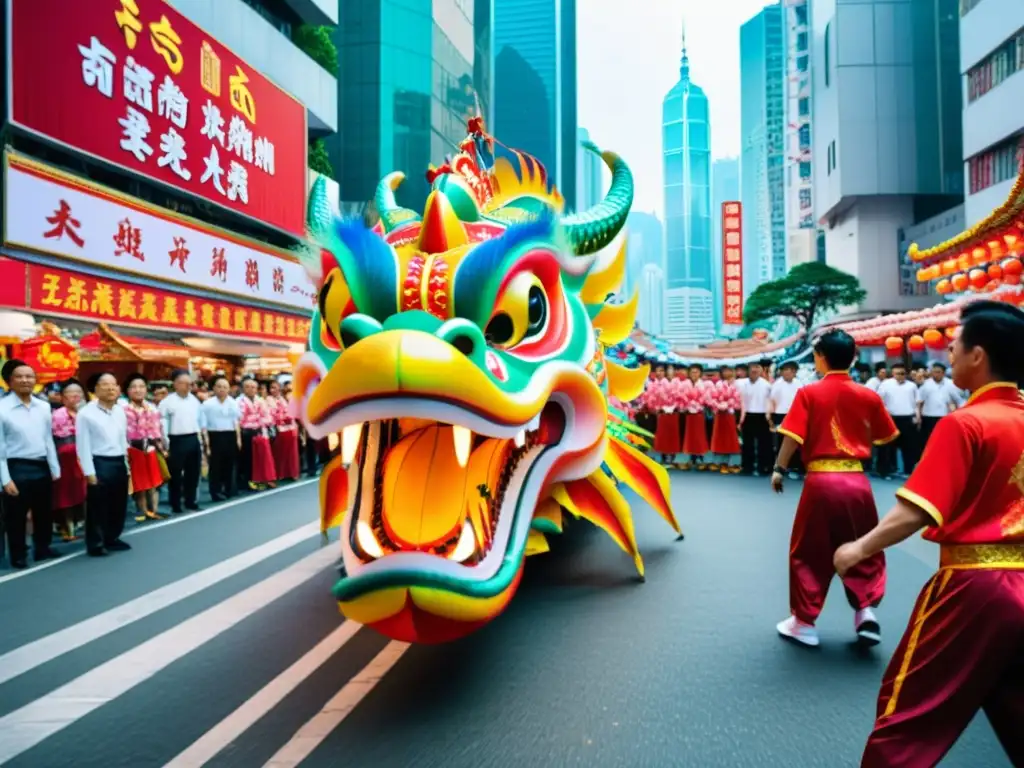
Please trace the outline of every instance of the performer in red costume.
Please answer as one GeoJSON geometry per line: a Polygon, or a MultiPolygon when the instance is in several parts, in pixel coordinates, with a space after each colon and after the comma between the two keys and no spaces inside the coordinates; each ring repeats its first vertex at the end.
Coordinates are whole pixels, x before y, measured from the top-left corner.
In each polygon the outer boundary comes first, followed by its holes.
{"type": "MultiPolygon", "coordinates": [[[[738,437],[737,412],[742,408],[742,399],[735,380],[735,372],[730,366],[721,366],[721,379],[714,384],[709,397],[711,407],[714,411],[714,419],[711,442],[711,451],[721,473],[726,474],[738,473],[740,469],[738,458],[741,452],[741,448],[738,437]]],[[[710,467],[713,471],[716,465],[710,467]]]]}
{"type": "Polygon", "coordinates": [[[1024,766],[1024,401],[1018,388],[1024,380],[1024,312],[1004,303],[978,301],[961,310],[961,333],[950,349],[954,384],[973,393],[967,405],[940,420],[914,473],[897,493],[897,503],[879,525],[863,537],[840,548],[835,555],[836,570],[845,574],[926,526],[924,537],[941,545],[939,570],[923,588],[907,630],[884,676],[878,701],[877,719],[862,760],[862,768],[928,768],[937,765],[979,710],[983,708],[1013,765],[1024,766]]]}
{"type": "Polygon", "coordinates": [[[688,368],[688,378],[682,385],[682,406],[685,411],[685,424],[682,451],[685,460],[681,468],[687,470],[694,466],[700,470],[705,469],[704,459],[709,450],[705,410],[708,405],[709,391],[713,384],[703,380],[703,367],[695,363],[688,368]]]}
{"type": "MultiPolygon", "coordinates": [[[[819,640],[815,625],[835,573],[832,558],[837,547],[867,533],[878,521],[872,489],[860,463],[871,455],[872,444],[886,444],[899,435],[878,394],[854,383],[848,373],[856,354],[855,342],[847,332],[832,329],[818,338],[814,345],[814,361],[823,380],[801,388],[778,431],[784,437],[771,480],[774,490],[781,493],[792,457],[799,444],[808,473],[798,505],[791,538],[790,559],[790,616],[776,626],[780,635],[809,646],[818,646],[819,640]]],[[[884,555],[879,552],[848,570],[843,577],[847,599],[856,612],[854,622],[857,638],[870,645],[880,642],[880,628],[873,610],[884,596],[886,572],[884,555]]]]}
{"type": "Polygon", "coordinates": [[[678,402],[677,394],[678,384],[674,383],[675,373],[673,366],[668,366],[666,370],[659,365],[655,374],[655,380],[648,389],[648,401],[650,410],[658,414],[653,450],[661,455],[662,464],[671,464],[681,447],[680,418],[677,412],[678,402]]]}

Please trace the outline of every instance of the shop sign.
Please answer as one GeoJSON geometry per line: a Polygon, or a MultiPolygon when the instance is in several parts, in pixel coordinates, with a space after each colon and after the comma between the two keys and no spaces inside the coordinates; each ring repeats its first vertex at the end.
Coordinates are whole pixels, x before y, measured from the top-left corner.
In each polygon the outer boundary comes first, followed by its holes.
{"type": "MultiPolygon", "coordinates": [[[[7,260],[6,266],[14,265],[27,271],[28,296],[25,303],[29,310],[42,315],[49,315],[107,323],[120,326],[212,334],[246,339],[301,344],[307,340],[311,323],[310,319],[222,301],[200,299],[172,292],[96,277],[61,269],[7,260]]],[[[6,267],[1,274],[8,280],[6,267]]]]}
{"type": "Polygon", "coordinates": [[[23,157],[9,153],[7,157],[4,242],[9,245],[151,279],[310,311],[315,301],[315,291],[305,271],[294,256],[261,243],[239,237],[66,174],[23,157]]]}
{"type": "Polygon", "coordinates": [[[743,262],[742,239],[742,205],[739,201],[722,203],[724,318],[724,324],[743,325],[743,284],[742,280],[743,262]]]}
{"type": "Polygon", "coordinates": [[[7,15],[9,48],[8,116],[20,128],[129,171],[179,189],[299,237],[304,234],[307,155],[307,119],[305,107],[166,3],[156,0],[9,0],[7,15]]]}

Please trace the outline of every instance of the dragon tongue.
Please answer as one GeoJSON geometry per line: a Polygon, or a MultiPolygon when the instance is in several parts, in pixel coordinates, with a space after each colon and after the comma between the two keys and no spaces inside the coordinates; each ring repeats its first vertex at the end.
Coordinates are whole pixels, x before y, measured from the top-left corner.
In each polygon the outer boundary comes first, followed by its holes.
{"type": "Polygon", "coordinates": [[[390,537],[404,548],[423,549],[439,545],[458,535],[468,513],[476,530],[484,530],[482,513],[479,504],[471,503],[489,496],[497,486],[503,465],[500,451],[505,449],[506,440],[487,439],[472,449],[465,467],[461,466],[456,454],[453,427],[435,424],[405,434],[388,452],[383,467],[381,496],[383,523],[390,537]]]}

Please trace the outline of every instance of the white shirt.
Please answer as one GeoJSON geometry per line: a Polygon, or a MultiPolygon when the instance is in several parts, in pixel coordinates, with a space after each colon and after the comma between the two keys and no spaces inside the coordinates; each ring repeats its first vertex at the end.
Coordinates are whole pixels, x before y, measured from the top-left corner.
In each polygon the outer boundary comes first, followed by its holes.
{"type": "Polygon", "coordinates": [[[887,379],[879,386],[878,393],[891,416],[912,416],[916,414],[917,392],[917,385],[906,378],[901,385],[894,379],[887,379]]]}
{"type": "Polygon", "coordinates": [[[76,452],[85,477],[96,475],[94,457],[117,458],[127,456],[127,425],[124,407],[116,402],[110,410],[105,409],[96,399],[81,407],[77,413],[76,430],[76,452]]]}
{"type": "Polygon", "coordinates": [[[771,386],[763,376],[754,381],[753,379],[748,379],[746,385],[740,389],[744,413],[766,414],[767,410],[767,406],[771,391],[771,386]]]}
{"type": "Polygon", "coordinates": [[[45,459],[49,466],[52,478],[60,479],[60,467],[52,434],[52,410],[48,402],[34,397],[30,398],[28,406],[13,392],[0,399],[0,485],[7,485],[11,480],[8,464],[8,459],[45,459]]]}
{"type": "Polygon", "coordinates": [[[918,389],[917,396],[917,402],[922,405],[922,416],[931,417],[943,417],[949,413],[951,405],[955,407],[961,404],[961,398],[960,393],[949,378],[944,377],[940,383],[929,377],[918,389]]]}
{"type": "Polygon", "coordinates": [[[240,411],[238,402],[229,396],[225,397],[223,403],[214,395],[202,403],[200,413],[200,420],[202,428],[211,431],[234,431],[240,419],[240,411]]]}
{"type": "Polygon", "coordinates": [[[183,398],[175,392],[171,392],[161,402],[158,408],[162,419],[164,434],[169,437],[198,434],[201,428],[200,419],[200,400],[190,393],[183,398]]]}
{"type": "Polygon", "coordinates": [[[865,386],[873,391],[878,392],[880,386],[882,382],[877,376],[873,376],[865,382],[865,386]]]}
{"type": "Polygon", "coordinates": [[[770,392],[770,398],[773,404],[773,414],[784,415],[788,413],[796,396],[797,391],[802,387],[801,383],[795,379],[787,383],[783,378],[779,378],[772,384],[770,392]]]}

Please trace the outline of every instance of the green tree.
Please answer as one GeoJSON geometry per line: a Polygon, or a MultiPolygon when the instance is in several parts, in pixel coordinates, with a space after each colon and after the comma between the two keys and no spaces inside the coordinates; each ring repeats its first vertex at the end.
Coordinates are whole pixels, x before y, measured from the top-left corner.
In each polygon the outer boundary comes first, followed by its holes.
{"type": "Polygon", "coordinates": [[[337,76],[338,72],[338,52],[331,38],[329,27],[303,24],[293,29],[292,34],[292,40],[296,46],[331,74],[337,76]]]}
{"type": "Polygon", "coordinates": [[[795,266],[782,278],[762,284],[753,291],[747,300],[744,310],[744,322],[750,324],[781,317],[790,317],[798,322],[804,331],[811,331],[819,313],[833,311],[842,306],[857,304],[863,301],[867,294],[861,287],[856,277],[819,262],[810,262],[795,266]]]}
{"type": "Polygon", "coordinates": [[[323,139],[317,139],[309,144],[308,155],[308,167],[312,170],[317,172],[327,177],[334,179],[334,171],[329,159],[327,148],[323,139]]]}

